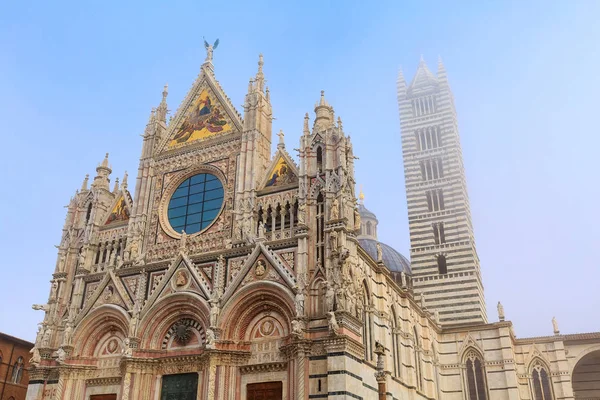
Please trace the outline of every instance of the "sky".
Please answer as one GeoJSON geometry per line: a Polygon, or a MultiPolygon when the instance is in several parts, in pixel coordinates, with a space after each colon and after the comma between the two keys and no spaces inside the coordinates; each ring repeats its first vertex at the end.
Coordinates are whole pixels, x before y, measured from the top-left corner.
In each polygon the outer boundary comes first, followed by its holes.
{"type": "Polygon", "coordinates": [[[205,56],[202,39],[221,41],[214,53],[215,73],[222,86],[240,112],[249,78],[256,73],[258,54],[262,52],[274,111],[273,132],[283,129],[289,152],[298,147],[305,112],[312,112],[321,90],[343,121],[345,131],[351,135],[356,156],[356,180],[364,188],[366,206],[379,216],[379,239],[409,257],[408,228],[395,81],[400,67],[410,82],[422,55],[434,72],[440,55],[443,59],[455,98],[478,254],[480,258],[489,319],[497,321],[496,302],[503,302],[507,319],[513,321],[517,337],[552,335],[551,319],[555,315],[562,333],[600,331],[599,257],[596,253],[600,247],[598,98],[599,80],[600,1],[379,1],[320,1],[199,2],[195,1],[5,2],[0,8],[0,136],[2,140],[0,202],[0,331],[32,341],[43,312],[31,310],[31,304],[47,302],[66,211],[64,207],[87,174],[94,176],[96,166],[109,151],[113,179],[128,171],[132,179],[136,174],[144,129],[151,109],[159,104],[164,83],[169,83],[169,107],[174,113],[195,79],[205,56]]]}

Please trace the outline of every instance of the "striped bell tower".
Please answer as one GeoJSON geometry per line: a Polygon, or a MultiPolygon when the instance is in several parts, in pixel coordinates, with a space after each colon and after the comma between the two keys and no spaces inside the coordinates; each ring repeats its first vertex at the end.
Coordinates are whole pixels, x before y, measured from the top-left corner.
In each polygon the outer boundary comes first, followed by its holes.
{"type": "Polygon", "coordinates": [[[398,96],[411,249],[411,260],[415,297],[424,296],[423,301],[428,310],[439,313],[439,319],[442,325],[454,325],[468,323],[486,323],[487,319],[479,260],[476,251],[455,107],[444,66],[439,59],[437,76],[431,73],[422,57],[417,72],[408,87],[400,70],[397,82],[398,96]]]}

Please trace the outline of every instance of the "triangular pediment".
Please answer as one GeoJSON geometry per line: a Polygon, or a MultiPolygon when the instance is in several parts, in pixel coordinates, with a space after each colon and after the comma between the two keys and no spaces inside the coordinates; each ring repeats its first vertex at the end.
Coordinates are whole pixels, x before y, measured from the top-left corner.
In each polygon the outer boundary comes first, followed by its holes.
{"type": "Polygon", "coordinates": [[[109,270],[102,280],[96,285],[94,290],[90,297],[85,300],[83,308],[76,318],[76,325],[91,311],[101,306],[109,304],[119,306],[126,310],[131,310],[134,304],[121,280],[116,276],[112,270],[109,270]]]}
{"type": "Polygon", "coordinates": [[[128,222],[130,217],[131,211],[131,207],[129,199],[125,195],[124,193],[119,192],[119,194],[115,199],[113,203],[109,213],[105,221],[104,226],[108,225],[117,224],[122,224],[128,222]]]}
{"type": "Polygon", "coordinates": [[[161,277],[159,283],[151,289],[151,293],[147,301],[142,310],[141,315],[145,315],[152,306],[160,299],[171,294],[178,292],[192,292],[201,296],[208,300],[214,294],[210,283],[202,270],[196,267],[194,263],[182,251],[174,260],[166,271],[161,277]]]}
{"type": "Polygon", "coordinates": [[[297,279],[292,269],[282,260],[280,256],[260,242],[246,259],[240,271],[235,276],[227,288],[222,298],[222,304],[225,304],[228,300],[239,288],[257,281],[266,280],[276,282],[291,289],[297,285],[297,279]]]}
{"type": "Polygon", "coordinates": [[[277,188],[291,186],[298,186],[298,169],[295,164],[285,150],[281,149],[278,149],[268,169],[267,168],[268,173],[263,179],[260,188],[265,189],[277,188]]]}
{"type": "Polygon", "coordinates": [[[160,152],[175,150],[229,133],[242,131],[242,122],[241,117],[222,90],[211,71],[203,67],[200,74],[169,125],[165,137],[158,147],[160,152]]]}
{"type": "Polygon", "coordinates": [[[438,83],[437,77],[430,71],[425,62],[421,60],[414,77],[409,87],[410,89],[415,88],[437,87],[438,83]]]}

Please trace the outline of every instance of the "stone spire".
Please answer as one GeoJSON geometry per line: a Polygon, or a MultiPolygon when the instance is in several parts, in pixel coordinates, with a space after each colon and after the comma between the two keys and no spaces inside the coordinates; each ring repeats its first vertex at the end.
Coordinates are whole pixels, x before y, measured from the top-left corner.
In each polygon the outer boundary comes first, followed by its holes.
{"type": "Polygon", "coordinates": [[[281,149],[285,148],[284,137],[285,135],[282,129],[281,128],[279,132],[277,135],[279,138],[278,148],[282,148],[281,149]]]}
{"type": "Polygon", "coordinates": [[[399,95],[401,92],[405,95],[406,93],[406,82],[403,73],[402,68],[400,67],[398,72],[397,83],[397,88],[399,95]]]}
{"type": "Polygon", "coordinates": [[[106,153],[105,157],[101,163],[100,163],[96,169],[97,173],[96,177],[94,179],[92,186],[96,188],[103,188],[109,191],[109,183],[110,181],[109,176],[112,171],[109,165],[108,156],[110,154],[106,153]]]}
{"type": "Polygon", "coordinates": [[[84,179],[82,183],[81,190],[81,192],[87,191],[88,189],[89,174],[86,174],[84,179]]]}
{"type": "Polygon", "coordinates": [[[303,133],[305,135],[310,135],[309,122],[309,115],[310,114],[306,113],[304,118],[303,133]]]}
{"type": "Polygon", "coordinates": [[[155,114],[158,121],[166,123],[166,116],[168,112],[167,105],[168,88],[168,84],[165,84],[163,89],[161,102],[157,108],[155,114]]]}
{"type": "Polygon", "coordinates": [[[122,181],[122,188],[123,190],[127,190],[128,182],[127,183],[128,175],[127,171],[125,171],[122,181]]]}
{"type": "Polygon", "coordinates": [[[116,193],[119,191],[119,179],[118,176],[115,180],[115,183],[113,189],[113,193],[117,194],[116,193]]]}
{"type": "Polygon", "coordinates": [[[263,72],[263,68],[264,62],[262,53],[260,53],[259,56],[258,66],[258,70],[255,78],[256,88],[261,92],[263,92],[265,83],[264,73],[263,72]]]}
{"type": "Polygon", "coordinates": [[[326,100],[324,95],[324,91],[322,89],[321,96],[319,102],[315,105],[315,109],[314,109],[316,116],[314,123],[314,128],[318,131],[324,130],[330,127],[333,123],[333,109],[326,100]]]}

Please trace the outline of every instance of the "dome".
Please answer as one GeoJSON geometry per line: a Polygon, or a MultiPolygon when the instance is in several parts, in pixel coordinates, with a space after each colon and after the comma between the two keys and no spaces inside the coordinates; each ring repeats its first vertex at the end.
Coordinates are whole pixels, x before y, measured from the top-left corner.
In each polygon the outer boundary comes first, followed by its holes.
{"type": "Polygon", "coordinates": [[[361,218],[361,219],[365,219],[370,218],[377,220],[376,215],[365,207],[364,204],[360,203],[359,202],[358,208],[361,218]]]}
{"type": "MultiPolygon", "coordinates": [[[[412,274],[409,260],[390,246],[380,242],[382,249],[382,255],[383,261],[387,268],[393,273],[403,272],[408,275],[412,274]]],[[[361,247],[375,260],[377,260],[377,240],[367,238],[359,239],[358,240],[361,247]]]]}

